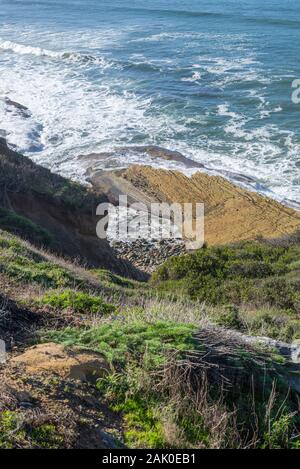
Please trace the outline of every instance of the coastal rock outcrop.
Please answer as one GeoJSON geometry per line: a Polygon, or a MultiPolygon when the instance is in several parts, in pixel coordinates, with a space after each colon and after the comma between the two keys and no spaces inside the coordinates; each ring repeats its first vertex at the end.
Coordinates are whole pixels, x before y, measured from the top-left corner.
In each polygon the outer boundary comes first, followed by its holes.
{"type": "Polygon", "coordinates": [[[189,177],[177,171],[156,170],[149,167],[133,166],[126,171],[122,176],[135,187],[140,189],[146,194],[152,195],[153,199],[160,201],[186,203],[205,203],[205,240],[209,245],[224,244],[258,238],[256,237],[274,238],[295,232],[300,228],[300,213],[294,210],[282,205],[274,200],[244,189],[219,176],[212,176],[198,172],[189,177]]]}
{"type": "Polygon", "coordinates": [[[104,190],[112,203],[117,203],[118,195],[127,193],[129,203],[139,201],[149,205],[151,202],[204,203],[205,209],[205,241],[210,245],[218,245],[232,243],[244,240],[252,240],[260,237],[269,238],[277,238],[294,232],[300,229],[300,212],[281,204],[273,199],[240,187],[220,176],[212,176],[198,171],[190,177],[179,171],[156,169],[147,166],[135,165],[125,170],[107,172],[90,170],[89,180],[96,190],[104,190]]]}

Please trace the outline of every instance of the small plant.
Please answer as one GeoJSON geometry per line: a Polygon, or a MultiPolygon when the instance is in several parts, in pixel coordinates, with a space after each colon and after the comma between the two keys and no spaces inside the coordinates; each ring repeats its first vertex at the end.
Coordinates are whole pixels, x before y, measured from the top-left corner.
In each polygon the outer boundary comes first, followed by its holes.
{"type": "Polygon", "coordinates": [[[244,325],[240,315],[239,309],[236,307],[232,305],[228,305],[228,306],[221,308],[220,307],[219,313],[212,318],[216,323],[222,326],[235,329],[240,330],[244,329],[244,325]]]}
{"type": "Polygon", "coordinates": [[[120,287],[127,288],[131,289],[136,288],[139,286],[138,282],[133,281],[122,277],[115,274],[107,270],[103,269],[95,269],[91,271],[96,274],[99,280],[102,281],[119,286],[120,287]]]}
{"type": "Polygon", "coordinates": [[[34,448],[47,449],[55,449],[63,447],[64,440],[62,436],[58,432],[53,424],[47,423],[49,424],[44,424],[33,427],[28,427],[28,435],[34,448]]]}
{"type": "Polygon", "coordinates": [[[39,302],[44,305],[48,305],[56,309],[64,310],[65,309],[71,309],[76,313],[99,314],[110,314],[116,312],[116,307],[113,305],[105,303],[101,297],[97,296],[92,296],[82,292],[78,292],[70,290],[66,290],[62,292],[48,292],[39,302]]]}
{"type": "Polygon", "coordinates": [[[23,429],[23,419],[22,415],[15,412],[8,410],[4,410],[0,415],[0,449],[12,449],[16,442],[23,441],[25,437],[25,432],[23,429]]]}
{"type": "Polygon", "coordinates": [[[73,282],[72,276],[66,271],[60,267],[47,262],[36,263],[20,257],[4,265],[1,263],[0,269],[10,276],[15,278],[20,281],[37,283],[49,288],[54,287],[66,286],[73,282]]]}
{"type": "Polygon", "coordinates": [[[45,229],[37,225],[30,220],[15,213],[15,212],[1,208],[0,209],[0,228],[8,231],[37,244],[49,247],[54,244],[54,239],[52,235],[45,229]]]}
{"type": "Polygon", "coordinates": [[[286,448],[284,449],[300,447],[299,446],[300,441],[299,436],[291,440],[290,438],[291,434],[294,424],[294,420],[295,414],[286,412],[283,411],[279,417],[271,419],[267,424],[268,428],[263,437],[265,442],[261,445],[262,449],[279,449],[286,448]]]}
{"type": "Polygon", "coordinates": [[[124,401],[125,402],[114,407],[114,411],[122,412],[124,416],[125,432],[125,443],[132,448],[167,448],[167,443],[164,437],[163,425],[159,418],[155,414],[155,406],[143,399],[136,398],[130,398],[124,401]]]}

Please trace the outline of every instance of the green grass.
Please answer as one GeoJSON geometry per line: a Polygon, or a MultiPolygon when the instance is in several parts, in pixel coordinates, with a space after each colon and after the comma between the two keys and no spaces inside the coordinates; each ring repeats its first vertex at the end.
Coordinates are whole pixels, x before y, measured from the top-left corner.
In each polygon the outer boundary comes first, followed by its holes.
{"type": "Polygon", "coordinates": [[[144,285],[136,281],[130,280],[112,273],[112,272],[109,271],[104,269],[95,269],[90,271],[95,274],[99,281],[114,285],[114,286],[121,287],[127,289],[131,289],[138,288],[144,285]]]}
{"type": "Polygon", "coordinates": [[[164,434],[163,426],[159,419],[155,414],[155,405],[147,403],[144,399],[137,398],[129,398],[123,402],[113,407],[114,410],[118,412],[122,412],[124,416],[125,432],[125,444],[131,448],[154,448],[159,449],[167,446],[164,434]]]}
{"type": "Polygon", "coordinates": [[[4,273],[8,276],[20,282],[35,283],[47,288],[55,288],[73,286],[79,281],[69,272],[63,268],[50,262],[43,261],[37,262],[24,256],[12,256],[5,254],[0,256],[0,271],[4,273]]]}
{"type": "Polygon", "coordinates": [[[54,244],[54,239],[52,235],[45,229],[37,225],[30,220],[26,218],[19,215],[12,211],[4,209],[0,207],[0,228],[20,236],[25,239],[43,246],[50,247],[54,244]]]}
{"type": "Polygon", "coordinates": [[[39,304],[44,305],[50,306],[55,309],[60,310],[64,310],[69,309],[77,313],[95,314],[106,315],[116,312],[116,306],[106,303],[100,296],[94,296],[78,291],[66,290],[61,292],[59,291],[49,291],[39,300],[39,304]]]}
{"type": "MultiPolygon", "coordinates": [[[[286,364],[271,351],[250,350],[238,345],[230,345],[227,352],[226,346],[210,355],[209,334],[206,341],[200,342],[196,340],[194,334],[197,329],[196,324],[154,320],[150,323],[145,320],[131,320],[126,318],[87,328],[67,328],[57,331],[44,331],[41,337],[41,341],[52,341],[70,346],[78,346],[100,352],[113,364],[113,371],[106,377],[98,381],[97,388],[111,404],[113,410],[122,413],[125,430],[125,443],[131,448],[170,448],[204,446],[239,447],[248,437],[247,432],[257,424],[259,445],[267,447],[286,447],[296,443],[290,442],[290,437],[294,434],[296,421],[292,413],[293,401],[288,394],[288,388],[285,380],[286,364]],[[201,373],[195,381],[190,375],[177,369],[175,364],[186,356],[187,351],[197,352],[208,364],[212,360],[212,373],[202,380],[201,373]],[[272,403],[268,422],[264,413],[268,407],[268,400],[271,395],[275,381],[277,399],[272,403]],[[218,421],[223,419],[226,426],[215,434],[218,421]],[[223,394],[223,386],[226,382],[226,377],[233,382],[223,394]],[[284,424],[286,418],[290,419],[288,426],[284,424]],[[168,375],[172,367],[177,370],[168,375]]],[[[236,320],[236,310],[225,310],[232,322],[236,320]]]]}
{"type": "MultiPolygon", "coordinates": [[[[216,324],[254,335],[262,335],[289,342],[300,338],[300,323],[298,315],[300,304],[300,292],[295,290],[297,283],[294,277],[291,282],[289,275],[297,275],[297,270],[293,270],[296,260],[291,261],[291,251],[296,258],[297,247],[280,248],[271,253],[269,245],[254,249],[251,243],[230,248],[231,258],[242,257],[253,256],[253,249],[256,256],[274,261],[282,267],[282,259],[286,260],[284,267],[288,274],[257,279],[253,278],[231,278],[225,277],[217,282],[213,279],[206,290],[205,270],[198,272],[194,266],[194,279],[187,270],[183,278],[160,280],[162,274],[159,268],[150,284],[141,283],[126,279],[102,269],[88,271],[78,268],[72,271],[67,266],[56,264],[54,259],[47,259],[43,253],[35,250],[15,236],[2,232],[0,236],[0,271],[16,282],[40,285],[47,290],[43,298],[36,298],[36,305],[46,305],[58,309],[70,309],[77,313],[110,314],[116,310],[115,304],[122,317],[149,322],[150,315],[156,320],[161,320],[199,323],[205,316],[216,324]],[[201,295],[189,293],[193,283],[199,286],[192,293],[200,291],[201,295]],[[203,304],[203,293],[204,289],[208,293],[203,304]]],[[[228,248],[206,249],[190,256],[170,259],[161,269],[165,276],[170,264],[175,271],[171,276],[182,277],[186,263],[194,262],[194,257],[204,256],[200,263],[204,264],[207,255],[211,259],[216,257],[218,265],[228,257],[228,248]]]]}
{"type": "Polygon", "coordinates": [[[193,332],[197,328],[191,324],[180,324],[160,321],[153,324],[147,324],[143,322],[136,321],[131,323],[126,323],[116,320],[115,321],[87,329],[69,328],[59,331],[48,331],[41,337],[45,341],[49,340],[67,345],[73,345],[85,347],[103,353],[109,361],[118,365],[123,365],[132,358],[141,358],[144,354],[155,366],[163,362],[167,351],[177,350],[182,352],[194,348],[193,332]]]}
{"type": "Polygon", "coordinates": [[[27,245],[17,237],[9,233],[0,230],[0,255],[2,256],[7,255],[11,257],[18,255],[25,256],[31,259],[35,259],[40,260],[43,258],[36,253],[36,252],[27,247],[27,245]]]}
{"type": "Polygon", "coordinates": [[[72,272],[61,266],[49,260],[40,252],[31,248],[28,244],[23,242],[18,238],[5,232],[0,232],[0,272],[4,274],[18,282],[31,283],[35,283],[47,288],[73,287],[82,283],[72,272]]]}
{"type": "MultiPolygon", "coordinates": [[[[286,377],[289,364],[275,352],[261,347],[251,350],[239,344],[227,346],[221,333],[216,342],[210,343],[210,329],[203,341],[195,340],[195,333],[201,331],[206,318],[220,326],[255,335],[262,335],[288,341],[300,338],[298,271],[300,257],[298,245],[270,246],[266,243],[256,242],[221,248],[207,248],[190,255],[170,259],[154,275],[150,284],[143,284],[122,278],[102,269],[88,271],[70,268],[68,263],[58,263],[14,237],[0,234],[0,271],[18,282],[34,283],[48,290],[34,300],[36,306],[45,306],[58,310],[70,310],[74,313],[100,315],[93,319],[93,326],[71,327],[41,332],[37,340],[76,346],[102,353],[112,365],[110,374],[96,383],[101,399],[109,403],[112,409],[122,414],[124,427],[125,443],[129,448],[149,448],[242,447],[246,445],[262,448],[290,448],[299,446],[299,428],[297,400],[293,394],[288,392],[286,377]],[[193,368],[185,370],[184,365],[188,350],[197,355],[197,363],[208,363],[213,367],[194,375],[193,368]]],[[[0,430],[4,436],[0,443],[4,447],[26,446],[29,439],[33,447],[60,447],[60,437],[52,423],[34,427],[25,425],[14,411],[2,416],[0,430]]]]}
{"type": "Polygon", "coordinates": [[[36,424],[37,425],[27,423],[25,418],[19,413],[14,411],[7,410],[0,412],[0,449],[12,449],[18,447],[23,447],[41,449],[57,449],[63,447],[63,438],[57,431],[54,425],[49,423],[45,423],[40,425],[36,424]]]}
{"type": "Polygon", "coordinates": [[[279,310],[273,309],[259,309],[259,310],[244,312],[239,312],[239,318],[243,325],[244,330],[250,334],[256,336],[264,336],[290,343],[300,339],[300,323],[298,315],[293,313],[285,313],[279,310]]]}
{"type": "Polygon", "coordinates": [[[193,336],[197,326],[190,324],[183,324],[166,321],[157,321],[153,323],[135,320],[130,322],[115,321],[85,330],[67,328],[61,331],[49,331],[43,334],[42,339],[46,341],[52,341],[68,345],[75,345],[95,350],[105,355],[108,360],[114,364],[116,371],[107,378],[98,382],[98,389],[102,391],[109,400],[111,396],[113,410],[123,414],[125,429],[125,443],[130,447],[164,448],[170,446],[164,435],[163,424],[160,419],[158,409],[162,402],[162,398],[155,395],[143,394],[145,383],[149,384],[150,374],[165,365],[170,355],[176,354],[177,358],[183,357],[188,350],[200,349],[196,343],[193,336]]]}

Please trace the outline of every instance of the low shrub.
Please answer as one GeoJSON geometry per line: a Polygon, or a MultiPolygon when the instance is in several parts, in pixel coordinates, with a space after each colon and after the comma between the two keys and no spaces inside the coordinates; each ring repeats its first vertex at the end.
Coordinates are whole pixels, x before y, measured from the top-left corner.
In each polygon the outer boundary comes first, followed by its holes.
{"type": "Polygon", "coordinates": [[[37,225],[30,220],[15,213],[15,212],[1,208],[0,209],[0,228],[15,234],[27,240],[40,245],[48,247],[52,246],[54,243],[54,239],[52,235],[45,229],[37,225]]]}
{"type": "Polygon", "coordinates": [[[26,421],[26,417],[20,413],[15,411],[5,410],[0,413],[0,449],[12,449],[17,447],[41,449],[58,449],[63,447],[63,437],[58,432],[53,424],[49,423],[37,424],[35,425],[26,421]]]}
{"type": "Polygon", "coordinates": [[[189,255],[171,258],[152,275],[152,285],[162,291],[178,291],[194,300],[214,305],[224,305],[230,303],[237,305],[250,304],[260,307],[266,305],[284,310],[299,311],[300,276],[297,270],[292,270],[300,259],[300,249],[298,245],[278,246],[270,245],[266,242],[245,242],[230,246],[205,248],[189,255]]]}
{"type": "Polygon", "coordinates": [[[102,353],[112,362],[119,364],[124,364],[131,357],[139,357],[146,354],[149,361],[158,364],[162,362],[166,351],[177,350],[186,351],[194,348],[193,331],[195,331],[195,326],[191,324],[180,324],[169,322],[159,321],[153,324],[149,324],[139,321],[135,321],[131,323],[124,323],[115,319],[115,321],[87,329],[71,328],[67,328],[60,331],[49,331],[42,335],[42,339],[47,341],[49,340],[67,345],[75,345],[84,347],[95,350],[102,353]]]}
{"type": "Polygon", "coordinates": [[[244,328],[244,324],[241,316],[239,311],[237,307],[230,305],[227,306],[219,309],[218,312],[213,315],[212,316],[212,320],[217,324],[226,327],[239,330],[243,330],[244,328]]]}
{"type": "Polygon", "coordinates": [[[36,262],[23,256],[12,257],[5,255],[7,256],[0,256],[0,271],[17,280],[23,282],[31,283],[31,282],[39,284],[47,288],[55,288],[71,286],[78,283],[71,273],[59,266],[50,262],[36,262]]]}
{"type": "Polygon", "coordinates": [[[56,291],[48,292],[39,302],[40,304],[47,305],[59,310],[70,309],[76,313],[99,314],[110,314],[116,312],[116,306],[106,303],[101,297],[97,296],[92,296],[88,294],[81,292],[69,290],[66,290],[62,292],[54,292],[56,291]]]}

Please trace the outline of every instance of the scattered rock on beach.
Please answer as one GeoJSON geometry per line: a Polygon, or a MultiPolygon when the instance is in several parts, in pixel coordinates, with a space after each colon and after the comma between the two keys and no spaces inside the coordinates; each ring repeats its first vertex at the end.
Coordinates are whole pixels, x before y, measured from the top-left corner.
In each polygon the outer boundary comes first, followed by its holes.
{"type": "Polygon", "coordinates": [[[182,255],[186,253],[186,246],[183,240],[177,239],[166,239],[156,240],[138,239],[130,242],[114,241],[110,243],[120,258],[130,261],[135,267],[143,271],[151,274],[156,268],[164,263],[169,257],[182,255]]]}

